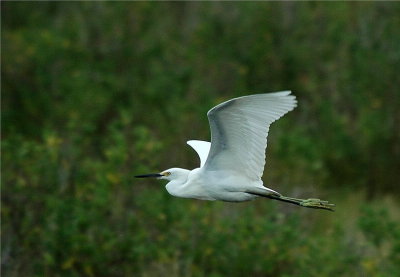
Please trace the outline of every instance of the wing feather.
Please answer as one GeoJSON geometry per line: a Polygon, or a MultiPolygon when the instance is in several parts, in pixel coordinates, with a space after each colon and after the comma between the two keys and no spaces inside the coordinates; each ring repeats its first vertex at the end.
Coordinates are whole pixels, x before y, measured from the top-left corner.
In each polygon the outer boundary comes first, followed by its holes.
{"type": "Polygon", "coordinates": [[[190,146],[196,151],[200,159],[200,167],[202,167],[205,163],[207,159],[207,155],[208,156],[211,144],[210,142],[197,140],[190,140],[186,143],[190,146]]]}
{"type": "Polygon", "coordinates": [[[211,147],[206,161],[204,167],[209,170],[216,170],[221,169],[241,172],[251,179],[255,180],[259,180],[262,176],[265,164],[265,151],[267,144],[267,137],[270,124],[295,108],[297,103],[295,96],[290,95],[291,91],[281,91],[283,92],[249,95],[229,100],[214,107],[207,113],[210,125],[211,133],[211,147]]]}

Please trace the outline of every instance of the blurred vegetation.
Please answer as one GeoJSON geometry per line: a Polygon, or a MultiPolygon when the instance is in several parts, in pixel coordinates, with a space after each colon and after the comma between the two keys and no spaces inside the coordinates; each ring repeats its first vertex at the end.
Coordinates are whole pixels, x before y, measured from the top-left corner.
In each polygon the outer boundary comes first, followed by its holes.
{"type": "Polygon", "coordinates": [[[399,206],[400,154],[400,81],[400,4],[393,2],[324,3],[320,2],[230,2],[157,2],[1,2],[2,94],[2,273],[8,276],[400,276],[400,210],[399,206]],[[240,95],[292,89],[299,100],[299,107],[271,127],[265,183],[270,187],[288,195],[305,197],[316,196],[339,204],[336,213],[304,209],[262,199],[242,204],[219,203],[173,198],[155,181],[133,180],[132,175],[162,170],[174,166],[193,168],[198,164],[196,155],[184,142],[190,139],[210,139],[206,111],[217,103],[240,95]]]}

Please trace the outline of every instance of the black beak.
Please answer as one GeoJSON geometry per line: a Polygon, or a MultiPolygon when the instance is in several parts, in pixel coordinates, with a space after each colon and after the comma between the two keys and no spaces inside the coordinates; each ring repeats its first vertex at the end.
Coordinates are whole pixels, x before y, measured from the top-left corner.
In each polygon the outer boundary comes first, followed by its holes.
{"type": "Polygon", "coordinates": [[[153,173],[155,174],[147,174],[134,176],[134,177],[138,178],[142,178],[157,177],[161,177],[164,175],[157,173],[153,173]]]}

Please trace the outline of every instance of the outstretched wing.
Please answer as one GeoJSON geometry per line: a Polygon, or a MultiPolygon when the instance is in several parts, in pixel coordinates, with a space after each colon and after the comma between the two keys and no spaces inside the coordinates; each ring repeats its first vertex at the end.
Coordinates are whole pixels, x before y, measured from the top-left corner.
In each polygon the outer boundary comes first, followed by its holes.
{"type": "Polygon", "coordinates": [[[187,141],[188,146],[189,145],[196,151],[200,159],[200,168],[201,166],[202,168],[205,163],[210,150],[211,144],[210,142],[197,140],[191,140],[187,141]]]}
{"type": "Polygon", "coordinates": [[[260,180],[264,171],[265,161],[265,151],[267,144],[267,137],[270,124],[295,108],[297,103],[295,96],[290,95],[291,91],[284,91],[280,92],[251,95],[236,98],[217,105],[207,113],[211,130],[211,148],[205,164],[204,168],[208,170],[229,170],[238,172],[253,180],[260,180]]]}

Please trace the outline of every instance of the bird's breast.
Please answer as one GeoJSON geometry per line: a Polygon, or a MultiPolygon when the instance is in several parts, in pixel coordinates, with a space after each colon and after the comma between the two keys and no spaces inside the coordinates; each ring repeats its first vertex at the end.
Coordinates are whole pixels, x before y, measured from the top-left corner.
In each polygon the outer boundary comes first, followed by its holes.
{"type": "Polygon", "coordinates": [[[181,183],[174,181],[169,182],[166,186],[167,191],[172,195],[178,197],[187,198],[191,198],[203,200],[217,200],[211,196],[205,188],[204,184],[204,180],[201,175],[199,169],[195,169],[190,173],[186,181],[181,183]]]}

